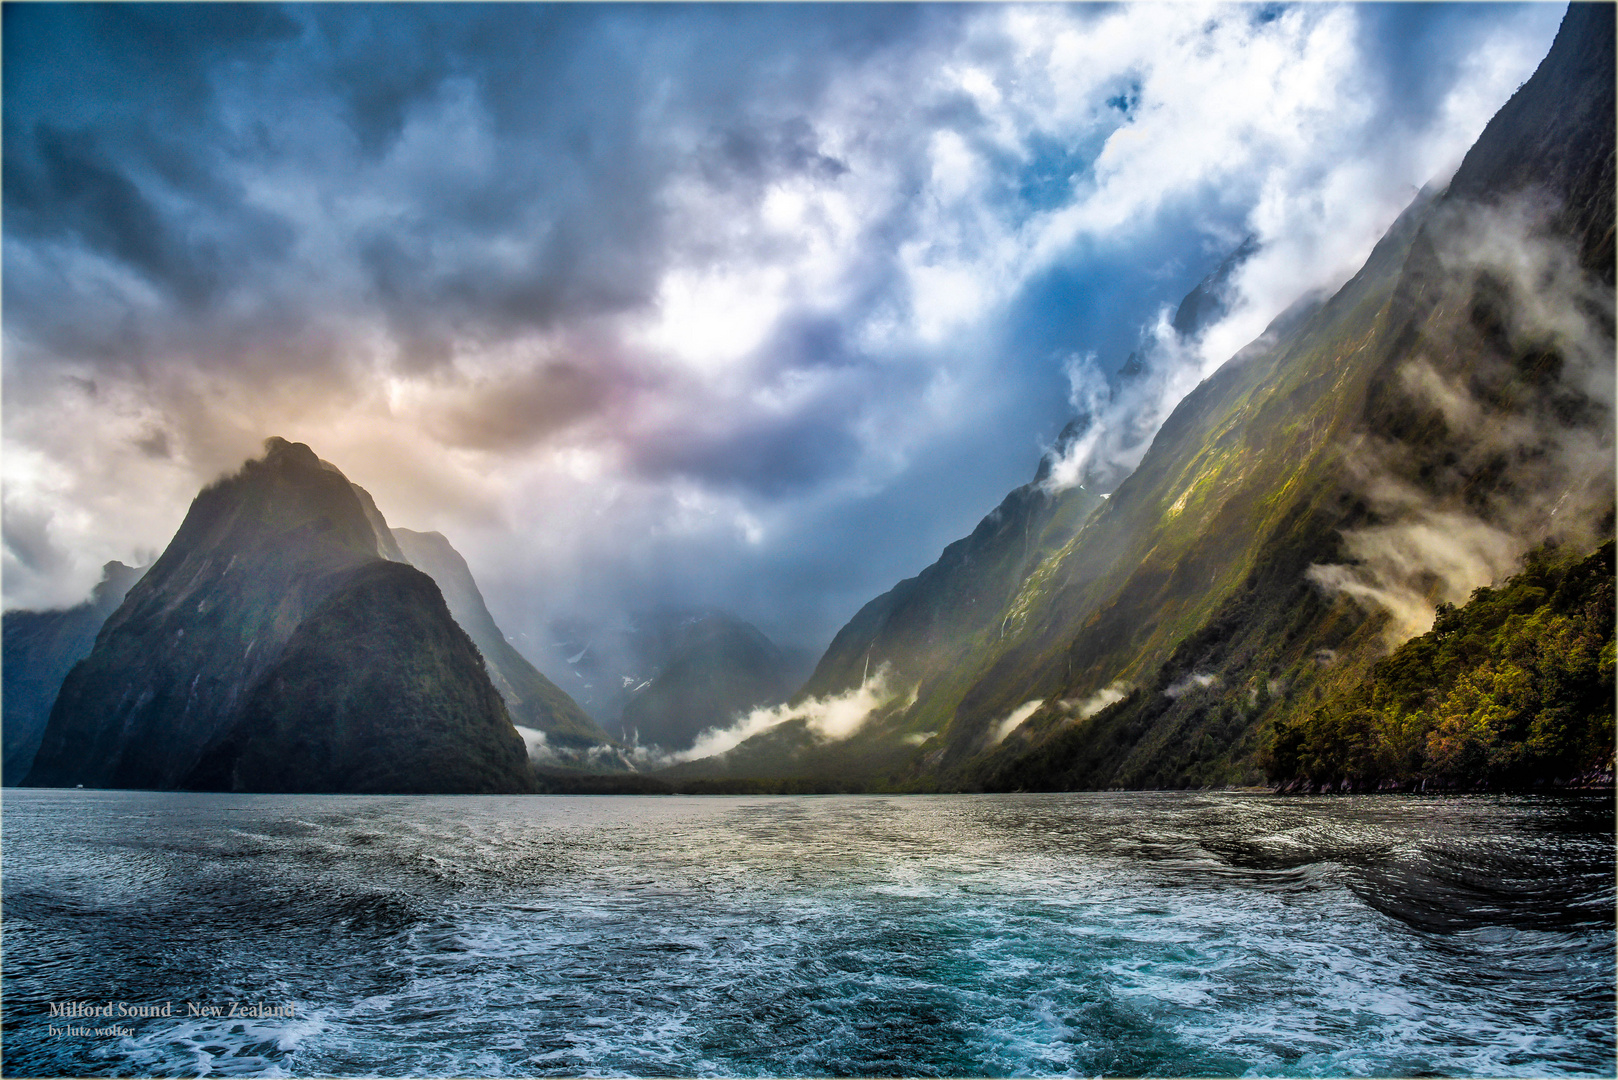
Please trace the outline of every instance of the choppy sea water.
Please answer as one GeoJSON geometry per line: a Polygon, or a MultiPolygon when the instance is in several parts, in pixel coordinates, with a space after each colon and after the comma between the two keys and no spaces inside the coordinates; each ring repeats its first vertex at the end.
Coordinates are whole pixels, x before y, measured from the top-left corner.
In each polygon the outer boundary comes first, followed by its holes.
{"type": "Polygon", "coordinates": [[[1167,793],[904,797],[290,797],[7,790],[2,811],[4,1075],[1161,1075],[1614,1075],[1614,807],[1610,798],[1368,796],[1309,798],[1167,793]],[[51,1001],[174,1007],[173,1017],[52,1019],[51,1001]],[[292,1017],[189,1017],[190,1005],[228,1007],[291,1007],[292,1017]]]}

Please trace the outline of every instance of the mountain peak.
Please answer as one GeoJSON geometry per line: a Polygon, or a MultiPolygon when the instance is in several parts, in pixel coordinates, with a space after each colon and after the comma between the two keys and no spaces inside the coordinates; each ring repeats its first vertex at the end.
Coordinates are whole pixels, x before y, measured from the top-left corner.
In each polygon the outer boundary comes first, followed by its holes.
{"type": "Polygon", "coordinates": [[[528,790],[523,743],[432,580],[405,562],[369,496],[303,444],[272,437],[264,442],[265,454],[201,490],[167,549],[106,620],[90,653],[66,674],[26,783],[147,788],[201,787],[337,790],[528,790]],[[326,771],[309,766],[296,776],[270,770],[262,762],[308,740],[324,738],[326,771]],[[417,743],[436,748],[426,757],[416,752],[417,743]],[[360,768],[346,781],[337,773],[360,768]]]}
{"type": "Polygon", "coordinates": [[[307,444],[299,442],[291,442],[279,436],[271,436],[264,441],[265,456],[261,460],[261,464],[268,467],[320,469],[323,463],[307,444]]]}
{"type": "Polygon", "coordinates": [[[1234,274],[1259,248],[1257,236],[1250,234],[1183,298],[1172,320],[1172,326],[1180,337],[1191,337],[1226,315],[1228,311],[1230,280],[1234,274]]]}

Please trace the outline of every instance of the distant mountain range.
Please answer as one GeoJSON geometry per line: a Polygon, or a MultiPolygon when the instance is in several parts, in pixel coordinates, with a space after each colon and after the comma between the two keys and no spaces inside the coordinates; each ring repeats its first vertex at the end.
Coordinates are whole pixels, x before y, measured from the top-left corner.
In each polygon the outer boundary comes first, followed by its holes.
{"type": "Polygon", "coordinates": [[[622,741],[654,751],[681,751],[689,749],[702,731],[727,726],[737,715],[784,702],[808,674],[814,659],[800,650],[781,648],[754,625],[729,612],[714,608],[662,608],[637,611],[619,624],[601,624],[579,619],[561,619],[552,624],[554,657],[574,678],[568,687],[622,741]]]}
{"type": "Polygon", "coordinates": [[[60,686],[71,668],[89,654],[104,623],[144,571],[115,561],[107,563],[90,599],[70,609],[47,611],[12,611],[3,616],[4,653],[0,671],[0,726],[4,740],[3,784],[10,787],[19,784],[32,765],[60,686]]]}
{"type": "Polygon", "coordinates": [[[625,739],[673,751],[688,750],[705,729],[725,727],[735,715],[785,702],[795,688],[793,659],[753,625],[722,611],[662,612],[636,619],[638,651],[645,659],[650,676],[630,689],[621,714],[620,728],[625,739]]]}

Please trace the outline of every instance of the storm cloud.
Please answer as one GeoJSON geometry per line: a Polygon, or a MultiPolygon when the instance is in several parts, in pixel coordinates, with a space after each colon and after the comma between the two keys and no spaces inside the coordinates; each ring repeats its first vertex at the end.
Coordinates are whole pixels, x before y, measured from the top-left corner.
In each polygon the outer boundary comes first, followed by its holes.
{"type": "Polygon", "coordinates": [[[373,493],[392,524],[443,531],[467,556],[501,624],[543,664],[544,629],[556,614],[672,603],[729,607],[786,643],[820,647],[860,603],[926,564],[1033,470],[1085,391],[1096,397],[1184,294],[1249,235],[1258,247],[1233,278],[1226,316],[1157,358],[1160,412],[1305,293],[1343,281],[1419,187],[1443,176],[1547,49],[1561,10],[1540,5],[1220,6],[12,5],[4,9],[4,581],[6,606],[66,605],[83,597],[108,559],[139,563],[167,543],[197,487],[252,454],[268,434],[305,441],[373,493]]]}

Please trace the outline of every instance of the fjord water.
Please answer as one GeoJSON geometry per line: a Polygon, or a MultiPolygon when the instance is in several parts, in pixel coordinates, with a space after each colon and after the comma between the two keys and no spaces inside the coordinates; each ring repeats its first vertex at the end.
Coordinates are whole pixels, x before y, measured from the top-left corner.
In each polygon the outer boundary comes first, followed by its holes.
{"type": "Polygon", "coordinates": [[[3,810],[5,1075],[1040,1075],[1613,1075],[1614,1069],[1613,805],[1610,797],[1320,797],[1163,793],[897,797],[328,797],[7,790],[3,810]],[[49,1001],[174,1005],[175,1017],[120,1020],[128,1035],[50,1035],[49,1001]],[[226,1006],[292,1006],[294,1017],[187,1017],[188,1004],[226,1006]]]}

